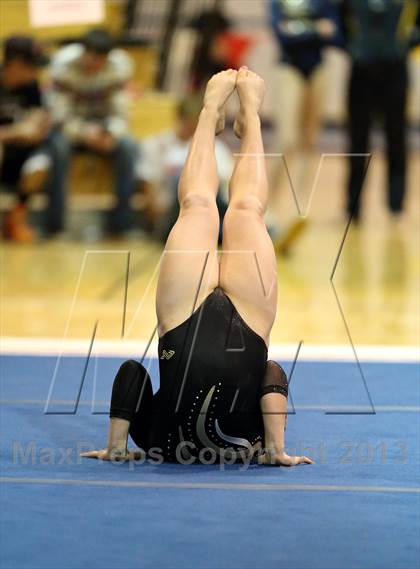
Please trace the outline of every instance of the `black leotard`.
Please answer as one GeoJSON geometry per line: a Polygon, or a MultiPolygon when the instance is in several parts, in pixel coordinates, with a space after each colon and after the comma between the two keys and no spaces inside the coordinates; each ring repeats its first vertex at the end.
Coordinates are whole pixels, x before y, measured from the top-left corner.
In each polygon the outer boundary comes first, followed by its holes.
{"type": "Polygon", "coordinates": [[[190,318],[160,338],[159,345],[161,410],[165,410],[169,417],[159,435],[159,441],[165,438],[172,458],[177,444],[183,440],[190,442],[184,447],[211,448],[217,454],[224,454],[220,449],[250,450],[252,445],[262,440],[263,431],[262,417],[259,405],[262,381],[266,370],[267,358],[267,348],[264,340],[246,324],[228,297],[221,288],[216,288],[190,318]]]}
{"type": "Polygon", "coordinates": [[[148,451],[154,446],[162,450],[164,459],[171,461],[193,460],[204,449],[218,457],[240,457],[251,452],[253,445],[263,440],[263,423],[260,408],[260,398],[267,365],[267,348],[264,340],[245,323],[229,298],[221,288],[216,288],[186,321],[163,335],[159,341],[160,387],[156,395],[152,396],[150,380],[137,362],[126,362],[122,376],[140,374],[146,382],[138,391],[142,391],[141,403],[137,407],[136,420],[128,413],[121,412],[127,405],[122,403],[130,382],[125,376],[120,382],[117,375],[114,385],[111,415],[131,419],[130,435],[137,445],[148,451]]]}

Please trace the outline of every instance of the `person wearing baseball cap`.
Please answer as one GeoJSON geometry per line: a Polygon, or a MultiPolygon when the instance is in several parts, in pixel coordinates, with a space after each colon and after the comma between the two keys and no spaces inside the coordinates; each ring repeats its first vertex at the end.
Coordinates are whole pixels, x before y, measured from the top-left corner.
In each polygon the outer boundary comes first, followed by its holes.
{"type": "MultiPolygon", "coordinates": [[[[0,70],[0,184],[9,188],[17,195],[17,204],[5,216],[3,227],[4,236],[15,241],[31,242],[35,235],[27,220],[27,203],[29,195],[34,192],[45,189],[50,196],[50,206],[56,201],[57,183],[52,178],[54,156],[49,139],[51,124],[49,115],[43,105],[38,79],[39,69],[48,63],[48,59],[43,52],[40,45],[31,37],[22,35],[14,35],[6,39],[3,46],[3,63],[0,70]]],[[[59,223],[56,218],[52,223],[59,223]]]]}
{"type": "Polygon", "coordinates": [[[49,59],[43,51],[42,46],[31,37],[23,35],[14,35],[7,38],[4,43],[4,61],[8,62],[17,60],[30,67],[41,67],[47,65],[49,61],[49,59]]]}

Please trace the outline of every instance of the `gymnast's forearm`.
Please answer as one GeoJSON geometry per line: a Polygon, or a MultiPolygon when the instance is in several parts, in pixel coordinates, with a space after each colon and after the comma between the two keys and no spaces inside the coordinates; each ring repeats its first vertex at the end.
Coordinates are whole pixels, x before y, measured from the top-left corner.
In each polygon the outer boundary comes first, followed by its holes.
{"type": "Polygon", "coordinates": [[[129,420],[113,417],[110,418],[108,437],[108,441],[107,446],[108,450],[118,450],[125,451],[127,448],[127,443],[130,424],[129,420]]]}
{"type": "Polygon", "coordinates": [[[81,456],[88,458],[100,459],[101,460],[122,462],[126,460],[136,459],[136,453],[129,453],[127,447],[128,434],[130,425],[130,421],[115,417],[111,417],[109,427],[107,448],[99,450],[93,450],[81,453],[81,456]]]}
{"type": "Polygon", "coordinates": [[[284,433],[287,410],[287,398],[283,395],[279,393],[266,393],[261,399],[261,409],[263,417],[265,438],[264,447],[269,454],[274,455],[284,453],[285,441],[284,433]]]}
{"type": "Polygon", "coordinates": [[[263,452],[259,460],[261,464],[275,466],[294,466],[298,464],[313,464],[313,460],[305,456],[291,456],[286,453],[285,448],[284,432],[287,415],[287,400],[286,396],[278,392],[272,392],[264,394],[261,400],[261,407],[263,415],[265,438],[265,442],[263,452]]]}

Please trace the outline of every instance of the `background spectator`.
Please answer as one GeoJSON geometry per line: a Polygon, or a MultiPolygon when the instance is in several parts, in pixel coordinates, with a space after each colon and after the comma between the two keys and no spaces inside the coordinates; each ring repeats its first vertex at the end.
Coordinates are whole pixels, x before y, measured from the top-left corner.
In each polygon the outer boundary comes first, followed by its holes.
{"type": "Polygon", "coordinates": [[[347,189],[347,210],[357,221],[360,211],[360,196],[366,171],[366,157],[357,155],[369,153],[369,136],[374,118],[379,116],[383,123],[386,135],[388,172],[388,205],[391,212],[396,215],[402,213],[406,184],[406,109],[408,80],[407,73],[407,58],[410,47],[420,43],[419,28],[419,0],[408,0],[404,2],[395,2],[388,0],[370,0],[363,2],[356,0],[344,0],[342,4],[342,18],[347,48],[352,60],[352,67],[348,93],[348,104],[350,147],[350,171],[347,189]]]}
{"type": "Polygon", "coordinates": [[[124,87],[133,75],[133,64],[129,56],[123,51],[113,47],[113,42],[107,31],[98,29],[89,32],[81,43],[72,44],[61,49],[52,60],[51,72],[54,89],[51,98],[51,105],[54,118],[62,125],[62,133],[73,149],[84,150],[113,158],[117,201],[110,223],[110,230],[117,235],[131,227],[130,199],[134,188],[134,165],[137,147],[127,134],[127,122],[128,100],[124,87]]]}
{"type": "Polygon", "coordinates": [[[195,90],[199,90],[203,88],[208,80],[213,74],[221,71],[229,67],[228,62],[227,54],[222,42],[220,41],[226,31],[230,29],[231,25],[230,21],[224,14],[220,2],[216,2],[212,9],[202,11],[198,16],[194,18],[190,25],[196,31],[199,36],[192,62],[192,85],[195,90]]]}
{"type": "MultiPolygon", "coordinates": [[[[155,219],[158,235],[165,239],[178,215],[177,187],[179,178],[189,150],[189,145],[197,124],[202,102],[197,98],[189,98],[181,102],[178,108],[178,119],[175,129],[146,139],[140,145],[140,157],[137,167],[137,178],[141,181],[144,193],[147,197],[147,209],[150,215],[155,219]]],[[[227,187],[233,167],[233,156],[225,143],[218,139],[216,143],[216,156],[221,187],[217,199],[220,216],[223,218],[227,202],[227,187]]]]}
{"type": "MultiPolygon", "coordinates": [[[[308,192],[313,179],[313,170],[309,161],[315,152],[317,161],[316,138],[321,126],[321,111],[327,86],[325,65],[323,59],[323,48],[338,42],[338,11],[330,0],[305,0],[298,2],[291,0],[270,0],[270,23],[277,43],[278,59],[274,74],[273,118],[276,130],[273,151],[284,155],[295,190],[301,195],[308,192]]],[[[286,188],[282,187],[284,182],[289,183],[285,170],[283,157],[273,160],[272,181],[272,203],[277,231],[275,242],[275,248],[278,253],[288,253],[306,225],[306,218],[296,217],[288,224],[280,229],[279,221],[282,213],[282,194],[286,188]]]]}
{"type": "Polygon", "coordinates": [[[30,193],[45,189],[49,197],[46,223],[47,231],[51,234],[61,230],[63,225],[63,165],[61,161],[60,148],[51,133],[51,122],[48,114],[42,103],[38,79],[39,68],[47,62],[38,45],[29,36],[12,36],[5,41],[4,48],[3,66],[0,70],[0,182],[17,193],[18,204],[6,214],[3,228],[5,237],[18,241],[30,241],[34,239],[35,233],[28,223],[27,216],[27,201],[30,193]]]}
{"type": "MultiPolygon", "coordinates": [[[[298,2],[294,0],[271,0],[271,26],[278,44],[278,63],[275,73],[273,116],[276,127],[275,152],[286,154],[287,164],[294,169],[293,176],[299,188],[304,187],[308,170],[308,154],[313,150],[321,119],[320,112],[326,88],[326,80],[322,54],[323,47],[338,42],[338,11],[330,0],[306,0],[298,2]]],[[[279,187],[283,167],[283,160],[278,160],[273,175],[273,187],[279,187]]]]}

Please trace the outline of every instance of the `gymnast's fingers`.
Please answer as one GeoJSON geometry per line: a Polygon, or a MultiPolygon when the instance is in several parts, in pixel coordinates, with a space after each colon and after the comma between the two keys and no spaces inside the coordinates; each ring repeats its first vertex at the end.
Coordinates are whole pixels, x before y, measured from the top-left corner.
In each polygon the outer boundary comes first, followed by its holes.
{"type": "Polygon", "coordinates": [[[300,456],[298,457],[292,457],[296,460],[294,464],[296,465],[301,464],[315,464],[315,462],[311,459],[308,457],[304,456],[300,456]]]}
{"type": "Polygon", "coordinates": [[[107,449],[104,449],[100,450],[96,450],[79,453],[81,457],[99,459],[106,460],[110,460],[109,453],[107,449]]]}

